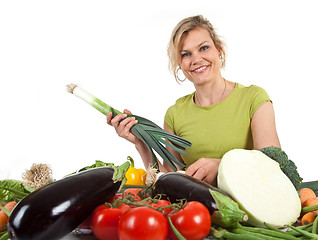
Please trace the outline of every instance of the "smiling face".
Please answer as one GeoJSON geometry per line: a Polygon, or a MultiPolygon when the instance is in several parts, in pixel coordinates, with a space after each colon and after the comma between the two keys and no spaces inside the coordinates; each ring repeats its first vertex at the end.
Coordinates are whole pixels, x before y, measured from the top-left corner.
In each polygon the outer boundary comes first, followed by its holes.
{"type": "Polygon", "coordinates": [[[211,37],[209,33],[206,29],[202,28],[195,28],[182,37],[180,44],[180,67],[186,77],[192,82],[196,85],[200,85],[211,81],[220,75],[220,70],[221,66],[220,57],[221,53],[215,46],[211,37]]]}

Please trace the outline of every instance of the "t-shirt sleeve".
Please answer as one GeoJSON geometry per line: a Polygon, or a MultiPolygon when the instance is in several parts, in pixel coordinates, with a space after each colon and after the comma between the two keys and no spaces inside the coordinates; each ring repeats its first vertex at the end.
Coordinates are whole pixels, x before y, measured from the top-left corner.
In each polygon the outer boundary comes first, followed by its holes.
{"type": "Polygon", "coordinates": [[[174,120],[173,116],[174,110],[173,111],[174,107],[175,106],[171,106],[171,108],[170,106],[166,112],[164,119],[164,122],[167,127],[174,133],[175,133],[174,124],[174,120]]]}
{"type": "Polygon", "coordinates": [[[262,88],[254,85],[253,87],[253,91],[251,91],[252,96],[251,97],[250,118],[252,118],[257,109],[261,106],[266,102],[271,100],[269,96],[266,91],[262,88]]]}

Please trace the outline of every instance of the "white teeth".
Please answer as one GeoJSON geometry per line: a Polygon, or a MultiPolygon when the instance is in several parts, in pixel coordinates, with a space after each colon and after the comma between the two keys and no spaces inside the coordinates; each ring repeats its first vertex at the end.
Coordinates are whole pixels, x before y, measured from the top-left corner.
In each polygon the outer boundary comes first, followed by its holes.
{"type": "Polygon", "coordinates": [[[197,69],[194,70],[196,71],[200,71],[206,68],[206,66],[202,66],[204,67],[201,67],[197,69]]]}

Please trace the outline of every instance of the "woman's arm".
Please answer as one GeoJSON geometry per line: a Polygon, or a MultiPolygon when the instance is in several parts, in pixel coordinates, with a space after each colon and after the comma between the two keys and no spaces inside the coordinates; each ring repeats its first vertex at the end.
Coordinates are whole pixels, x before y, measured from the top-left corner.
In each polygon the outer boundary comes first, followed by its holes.
{"type": "Polygon", "coordinates": [[[281,147],[280,144],[276,129],[275,120],[275,116],[273,106],[273,104],[269,101],[259,107],[254,114],[252,118],[251,124],[251,128],[253,139],[254,149],[259,149],[270,146],[281,147]]]}

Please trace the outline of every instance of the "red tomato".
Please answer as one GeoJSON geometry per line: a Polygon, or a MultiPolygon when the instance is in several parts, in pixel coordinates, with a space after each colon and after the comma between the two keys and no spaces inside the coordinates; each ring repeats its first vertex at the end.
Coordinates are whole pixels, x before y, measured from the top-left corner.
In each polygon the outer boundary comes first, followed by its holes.
{"type": "Polygon", "coordinates": [[[166,240],[168,232],[168,224],[164,216],[159,211],[152,209],[148,207],[138,207],[136,208],[132,208],[123,213],[119,221],[118,229],[118,233],[120,240],[147,240],[151,239],[162,240],[166,240]]]}
{"type": "MultiPolygon", "coordinates": [[[[210,214],[208,210],[202,203],[195,201],[191,201],[186,203],[182,209],[176,212],[171,213],[166,216],[170,217],[173,225],[175,226],[182,236],[189,240],[201,240],[205,238],[208,234],[210,230],[211,224],[211,218],[210,214]]],[[[177,238],[172,231],[170,227],[169,228],[168,235],[170,240],[177,240],[177,238]]]]}
{"type": "Polygon", "coordinates": [[[111,208],[105,204],[103,204],[95,208],[95,209],[91,215],[91,218],[90,223],[91,229],[96,237],[100,240],[119,240],[117,228],[118,230],[118,224],[120,217],[123,213],[129,209],[129,205],[123,204],[117,208],[111,208]]]}
{"type": "Polygon", "coordinates": [[[123,198],[122,197],[122,193],[117,193],[107,202],[111,204],[112,204],[115,200],[123,198]]]}
{"type": "Polygon", "coordinates": [[[135,201],[137,202],[142,200],[142,199],[139,194],[143,191],[141,188],[129,188],[127,189],[123,192],[123,196],[124,194],[125,196],[130,194],[131,195],[133,196],[134,200],[135,201]]]}
{"type": "MultiPolygon", "coordinates": [[[[159,199],[161,200],[159,200],[155,203],[147,203],[147,205],[157,208],[166,207],[172,204],[167,200],[159,199]]],[[[173,208],[169,207],[170,208],[166,208],[162,209],[164,215],[165,215],[171,212],[172,210],[173,212],[173,208]]]]}

